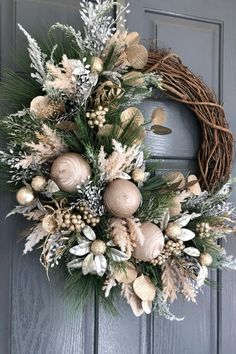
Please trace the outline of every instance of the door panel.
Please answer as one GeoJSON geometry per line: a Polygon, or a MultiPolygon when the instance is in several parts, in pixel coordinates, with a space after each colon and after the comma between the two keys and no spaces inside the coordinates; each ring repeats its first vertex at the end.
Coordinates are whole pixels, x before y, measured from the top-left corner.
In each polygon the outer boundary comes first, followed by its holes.
{"type": "MultiPolygon", "coordinates": [[[[39,263],[39,254],[34,253],[23,257],[22,252],[23,244],[17,241],[24,226],[19,217],[2,222],[6,212],[14,203],[13,197],[2,195],[0,201],[1,216],[0,251],[1,266],[0,277],[1,286],[0,291],[0,354],[7,354],[113,354],[171,354],[235,354],[234,339],[236,335],[235,321],[236,317],[236,303],[233,298],[236,288],[236,276],[235,272],[218,274],[219,285],[223,285],[218,293],[213,289],[205,289],[204,294],[199,294],[197,305],[177,301],[172,307],[174,314],[186,317],[184,322],[171,322],[153,315],[136,319],[123,299],[117,304],[121,315],[116,318],[111,317],[93,300],[81,311],[75,311],[61,294],[65,273],[52,278],[49,284],[43,269],[39,263]]],[[[234,0],[187,0],[158,0],[130,0],[131,12],[127,19],[127,27],[131,30],[139,31],[146,45],[153,46],[157,43],[168,48],[172,48],[192,70],[202,76],[208,85],[213,87],[219,97],[224,101],[232,129],[236,131],[236,124],[233,119],[236,109],[233,100],[236,92],[235,57],[235,35],[236,31],[235,18],[236,4],[234,0]]],[[[23,36],[16,28],[18,21],[34,35],[41,34],[51,24],[58,21],[79,26],[78,0],[0,0],[0,31],[1,65],[12,65],[12,48],[21,49],[23,36]]],[[[196,170],[196,157],[200,136],[200,130],[193,113],[186,107],[158,96],[158,103],[153,99],[146,100],[140,107],[148,120],[154,107],[163,106],[167,113],[167,126],[174,130],[170,136],[154,136],[149,133],[145,142],[151,151],[152,157],[161,159],[159,169],[163,171],[180,170],[186,173],[196,170]]],[[[235,254],[235,242],[233,238],[226,247],[235,254]]],[[[212,273],[211,279],[216,280],[216,274],[212,273]]]]}

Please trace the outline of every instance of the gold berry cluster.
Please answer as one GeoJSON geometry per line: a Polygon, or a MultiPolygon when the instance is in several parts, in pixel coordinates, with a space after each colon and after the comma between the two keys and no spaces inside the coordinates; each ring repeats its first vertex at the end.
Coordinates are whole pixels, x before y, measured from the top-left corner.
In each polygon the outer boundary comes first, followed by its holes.
{"type": "Polygon", "coordinates": [[[161,254],[155,259],[151,261],[152,264],[157,265],[162,265],[166,260],[172,256],[180,256],[182,252],[185,247],[183,241],[181,240],[173,241],[175,240],[168,240],[165,245],[163,249],[161,254]]]}
{"type": "Polygon", "coordinates": [[[62,217],[62,221],[61,225],[62,229],[63,229],[71,231],[81,231],[85,225],[85,223],[82,219],[82,215],[78,214],[67,212],[62,217]]]}
{"type": "Polygon", "coordinates": [[[196,225],[196,230],[197,232],[199,237],[202,238],[206,238],[210,237],[210,231],[211,227],[210,227],[209,223],[205,222],[201,222],[196,225]]]}
{"type": "Polygon", "coordinates": [[[100,221],[100,219],[98,215],[84,204],[79,204],[81,205],[76,206],[76,210],[80,213],[79,214],[84,222],[92,227],[95,227],[100,221]]]}
{"type": "Polygon", "coordinates": [[[106,123],[106,119],[105,117],[109,109],[108,108],[101,105],[100,104],[97,108],[92,110],[88,112],[86,112],[86,116],[88,120],[88,123],[91,128],[93,128],[96,126],[100,128],[106,123]]]}

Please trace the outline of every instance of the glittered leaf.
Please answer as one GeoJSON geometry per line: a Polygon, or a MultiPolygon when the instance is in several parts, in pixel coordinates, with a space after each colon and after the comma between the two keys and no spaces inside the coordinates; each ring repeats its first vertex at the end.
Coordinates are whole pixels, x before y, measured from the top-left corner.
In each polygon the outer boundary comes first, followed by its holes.
{"type": "Polygon", "coordinates": [[[82,269],[83,275],[87,275],[88,273],[92,273],[94,270],[94,261],[93,256],[94,258],[93,254],[89,253],[83,261],[82,265],[82,269]]]}
{"type": "Polygon", "coordinates": [[[74,255],[78,256],[82,256],[88,253],[89,253],[90,249],[90,246],[91,242],[89,241],[81,241],[80,244],[73,247],[69,249],[69,252],[74,255]]]}
{"type": "Polygon", "coordinates": [[[153,125],[151,128],[152,132],[158,135],[167,135],[173,132],[172,131],[170,128],[169,128],[159,125],[153,125]]]}
{"type": "Polygon", "coordinates": [[[96,239],[96,235],[92,228],[88,225],[86,225],[83,229],[82,231],[83,233],[86,237],[88,239],[91,241],[94,241],[96,239]]]}
{"type": "Polygon", "coordinates": [[[95,255],[94,262],[94,269],[99,276],[103,276],[105,272],[107,267],[107,263],[106,258],[102,255],[97,255],[96,257],[95,255]]]}

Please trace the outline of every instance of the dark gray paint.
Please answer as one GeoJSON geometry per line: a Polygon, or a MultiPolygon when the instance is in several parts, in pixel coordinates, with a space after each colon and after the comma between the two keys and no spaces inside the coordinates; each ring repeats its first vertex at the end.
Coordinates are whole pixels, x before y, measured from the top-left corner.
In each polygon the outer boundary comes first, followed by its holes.
{"type": "MultiPolygon", "coordinates": [[[[219,277],[223,287],[218,294],[214,289],[206,289],[204,294],[199,294],[197,305],[177,301],[173,306],[173,310],[179,315],[185,315],[185,321],[181,323],[173,323],[152,315],[136,319],[122,299],[119,305],[121,316],[115,319],[106,314],[92,299],[89,305],[81,312],[74,312],[61,294],[61,285],[65,275],[61,274],[60,279],[53,279],[49,283],[35,253],[22,257],[23,244],[17,241],[23,225],[20,218],[4,221],[5,210],[15,203],[12,197],[5,193],[0,200],[1,215],[0,252],[0,354],[7,354],[88,354],[92,353],[107,354],[140,354],[232,354],[236,352],[234,342],[235,335],[236,303],[234,299],[236,288],[236,273],[230,272],[219,277]]],[[[130,30],[140,31],[142,38],[159,40],[167,47],[172,47],[191,68],[195,73],[199,73],[224,101],[232,129],[236,129],[233,119],[235,108],[234,100],[235,92],[235,23],[236,4],[234,0],[225,1],[221,0],[178,0],[174,2],[170,0],[147,0],[143,1],[131,0],[131,11],[127,24],[130,30]],[[223,42],[223,26],[225,34],[223,42]]],[[[78,24],[77,8],[78,0],[0,0],[0,25],[1,65],[12,65],[12,49],[21,47],[23,37],[16,30],[15,26],[18,21],[28,30],[37,33],[42,23],[47,26],[57,21],[67,23],[78,24]]],[[[147,143],[154,157],[164,158],[159,165],[162,170],[182,170],[186,173],[195,170],[195,160],[199,136],[199,127],[191,112],[184,106],[164,100],[160,101],[148,100],[140,106],[147,120],[154,106],[165,106],[168,114],[167,125],[174,130],[170,137],[147,137],[147,143]]],[[[234,254],[235,242],[233,238],[226,247],[234,254]]],[[[216,279],[216,274],[212,273],[212,279],[216,279]]]]}

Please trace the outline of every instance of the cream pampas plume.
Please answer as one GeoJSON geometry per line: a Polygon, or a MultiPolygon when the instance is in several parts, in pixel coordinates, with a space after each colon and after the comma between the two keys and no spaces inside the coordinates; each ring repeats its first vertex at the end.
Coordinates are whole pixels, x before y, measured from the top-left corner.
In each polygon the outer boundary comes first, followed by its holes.
{"type": "Polygon", "coordinates": [[[130,147],[122,146],[122,144],[117,141],[113,139],[112,142],[113,147],[113,151],[111,155],[107,158],[103,145],[100,149],[98,160],[100,170],[104,177],[105,181],[110,182],[115,179],[130,179],[129,173],[131,168],[133,161],[138,158],[140,154],[140,145],[135,145],[130,147]]]}
{"type": "Polygon", "coordinates": [[[137,241],[138,241],[143,244],[143,236],[142,232],[140,228],[141,224],[140,225],[139,219],[131,217],[131,218],[124,219],[118,218],[112,218],[110,221],[109,226],[109,230],[111,238],[115,245],[119,246],[122,251],[123,252],[124,252],[130,257],[135,247],[137,241]]]}
{"type": "Polygon", "coordinates": [[[61,138],[57,135],[55,131],[45,124],[42,124],[42,133],[35,132],[35,135],[38,141],[37,143],[33,142],[29,143],[25,143],[25,146],[29,148],[33,152],[29,155],[25,155],[25,157],[19,161],[15,168],[23,167],[24,169],[34,163],[41,164],[47,161],[52,161],[58,156],[64,153],[68,150],[67,146],[62,142],[61,138]]]}

